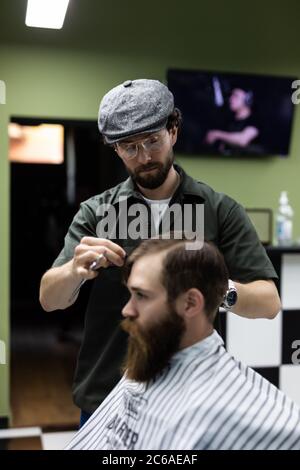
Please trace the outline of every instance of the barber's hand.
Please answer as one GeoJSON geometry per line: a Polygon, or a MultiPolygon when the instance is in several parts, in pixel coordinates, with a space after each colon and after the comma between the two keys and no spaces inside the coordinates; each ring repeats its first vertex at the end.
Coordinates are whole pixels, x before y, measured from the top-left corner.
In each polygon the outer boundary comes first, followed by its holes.
{"type": "Polygon", "coordinates": [[[74,251],[74,255],[72,267],[73,274],[80,279],[93,279],[98,276],[98,271],[89,270],[90,265],[95,261],[99,261],[97,265],[97,269],[101,267],[106,268],[111,265],[120,266],[124,264],[126,253],[120,246],[110,240],[93,237],[83,237],[79,245],[77,245],[74,251]],[[99,259],[99,255],[104,255],[105,258],[99,259]]]}

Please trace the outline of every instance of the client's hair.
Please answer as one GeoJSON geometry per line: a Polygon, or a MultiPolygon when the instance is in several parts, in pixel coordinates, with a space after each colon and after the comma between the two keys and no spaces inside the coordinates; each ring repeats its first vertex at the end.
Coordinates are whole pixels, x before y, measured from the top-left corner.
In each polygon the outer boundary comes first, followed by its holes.
{"type": "Polygon", "coordinates": [[[183,293],[192,288],[196,288],[203,294],[205,301],[205,312],[211,322],[213,322],[216,312],[223,299],[225,293],[228,287],[228,272],[222,255],[219,251],[212,243],[204,242],[202,248],[191,249],[191,243],[184,240],[174,239],[160,239],[156,238],[143,241],[131,254],[126,261],[123,272],[124,276],[124,281],[127,282],[131,272],[134,263],[143,256],[166,252],[163,261],[161,276],[161,283],[166,289],[169,303],[173,303],[181,293],[183,293]]]}

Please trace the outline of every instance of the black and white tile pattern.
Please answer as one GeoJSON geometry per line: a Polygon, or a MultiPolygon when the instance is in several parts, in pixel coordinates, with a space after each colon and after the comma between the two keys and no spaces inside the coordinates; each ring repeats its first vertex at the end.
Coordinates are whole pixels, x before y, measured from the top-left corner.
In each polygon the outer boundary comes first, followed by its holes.
{"type": "Polygon", "coordinates": [[[269,255],[280,278],[279,287],[283,309],[274,320],[257,319],[253,321],[228,312],[221,311],[216,326],[224,340],[229,353],[257,371],[267,379],[282,390],[300,405],[300,249],[286,250],[275,249],[274,253],[271,249],[269,255]]]}

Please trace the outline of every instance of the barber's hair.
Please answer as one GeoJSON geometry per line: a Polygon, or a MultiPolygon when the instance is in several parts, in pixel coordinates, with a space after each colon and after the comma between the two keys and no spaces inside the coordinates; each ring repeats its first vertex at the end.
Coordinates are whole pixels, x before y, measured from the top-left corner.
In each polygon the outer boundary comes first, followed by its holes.
{"type": "Polygon", "coordinates": [[[204,242],[202,249],[187,249],[188,244],[184,240],[174,239],[156,239],[144,240],[131,254],[126,261],[123,272],[124,276],[124,281],[127,282],[134,264],[139,259],[146,255],[153,255],[161,252],[165,252],[162,266],[161,277],[161,283],[166,289],[169,303],[173,304],[180,294],[184,293],[192,288],[198,289],[204,297],[205,303],[205,312],[209,320],[213,322],[216,313],[223,299],[228,287],[228,273],[223,256],[217,248],[212,243],[204,242]]]}
{"type": "Polygon", "coordinates": [[[166,126],[167,130],[170,130],[174,128],[174,127],[178,129],[178,133],[179,132],[181,131],[182,123],[182,115],[181,111],[177,108],[174,108],[173,112],[168,116],[168,120],[166,126]]]}

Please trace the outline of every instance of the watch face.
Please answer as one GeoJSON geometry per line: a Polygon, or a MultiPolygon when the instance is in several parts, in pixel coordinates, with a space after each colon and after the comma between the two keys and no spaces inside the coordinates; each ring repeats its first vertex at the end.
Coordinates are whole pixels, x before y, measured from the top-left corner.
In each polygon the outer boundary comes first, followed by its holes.
{"type": "Polygon", "coordinates": [[[226,304],[227,302],[228,306],[234,306],[237,300],[237,294],[236,290],[232,289],[227,292],[226,299],[226,304]]]}

